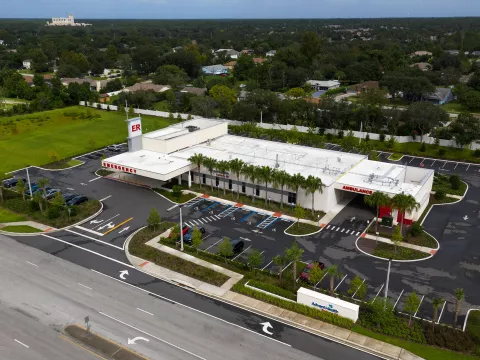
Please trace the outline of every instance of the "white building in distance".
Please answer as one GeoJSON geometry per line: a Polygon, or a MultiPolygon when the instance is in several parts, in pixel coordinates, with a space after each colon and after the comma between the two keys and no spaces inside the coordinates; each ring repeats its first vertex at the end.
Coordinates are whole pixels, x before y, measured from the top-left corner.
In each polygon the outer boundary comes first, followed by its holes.
{"type": "Polygon", "coordinates": [[[72,14],[71,14],[66,18],[52,18],[52,22],[47,22],[46,26],[91,26],[91,24],[81,23],[76,23],[72,14]]]}

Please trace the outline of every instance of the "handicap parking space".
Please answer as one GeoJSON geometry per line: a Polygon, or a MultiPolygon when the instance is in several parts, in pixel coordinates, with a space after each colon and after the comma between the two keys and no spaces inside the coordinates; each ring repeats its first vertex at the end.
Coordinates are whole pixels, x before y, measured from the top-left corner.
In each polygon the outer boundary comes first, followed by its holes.
{"type": "Polygon", "coordinates": [[[239,209],[228,216],[231,220],[244,225],[256,227],[266,219],[269,215],[258,212],[245,209],[239,209]]]}

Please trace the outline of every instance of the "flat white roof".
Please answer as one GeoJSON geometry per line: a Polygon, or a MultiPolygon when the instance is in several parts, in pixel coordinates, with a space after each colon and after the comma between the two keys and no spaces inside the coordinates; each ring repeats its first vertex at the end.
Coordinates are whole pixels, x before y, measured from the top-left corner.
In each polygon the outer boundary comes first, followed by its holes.
{"type": "Polygon", "coordinates": [[[148,133],[143,135],[144,137],[149,138],[159,139],[167,135],[171,135],[167,138],[175,137],[175,133],[178,133],[178,137],[186,132],[184,131],[189,129],[186,128],[190,126],[195,126],[200,130],[205,129],[223,122],[222,120],[218,120],[201,118],[202,119],[194,119],[186,121],[181,122],[177,124],[171,125],[165,128],[154,131],[148,133]]]}
{"type": "Polygon", "coordinates": [[[323,183],[328,186],[335,182],[339,177],[366,158],[366,156],[346,153],[264,140],[229,135],[225,135],[211,141],[209,145],[203,144],[188,148],[172,154],[176,157],[187,159],[196,153],[200,153],[207,157],[211,157],[219,161],[237,158],[249,164],[274,168],[278,157],[278,169],[283,170],[292,175],[298,173],[306,177],[310,175],[321,178],[323,183]]]}

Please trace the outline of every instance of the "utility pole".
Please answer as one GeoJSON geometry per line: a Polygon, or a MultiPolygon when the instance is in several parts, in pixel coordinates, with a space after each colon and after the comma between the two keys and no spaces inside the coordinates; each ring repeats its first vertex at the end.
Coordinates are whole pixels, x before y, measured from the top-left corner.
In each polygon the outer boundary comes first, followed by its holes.
{"type": "Polygon", "coordinates": [[[389,284],[389,280],[391,267],[392,258],[389,258],[388,261],[388,266],[387,275],[385,291],[384,306],[384,311],[386,308],[387,300],[389,284]]]}

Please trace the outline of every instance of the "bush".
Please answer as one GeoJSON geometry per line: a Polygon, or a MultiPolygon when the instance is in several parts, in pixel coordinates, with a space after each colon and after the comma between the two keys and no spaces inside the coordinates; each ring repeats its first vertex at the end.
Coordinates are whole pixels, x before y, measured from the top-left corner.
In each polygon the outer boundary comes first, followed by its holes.
{"type": "Polygon", "coordinates": [[[423,229],[422,225],[419,224],[421,223],[416,222],[411,226],[410,233],[413,236],[418,236],[422,235],[423,231],[423,229]]]}
{"type": "Polygon", "coordinates": [[[385,137],[386,137],[384,133],[382,132],[380,132],[379,136],[379,140],[380,142],[384,142],[385,141],[385,137]]]}
{"type": "Polygon", "coordinates": [[[50,219],[55,219],[59,217],[60,215],[60,211],[57,207],[53,206],[50,206],[47,211],[47,218],[50,219]]]}
{"type": "Polygon", "coordinates": [[[473,155],[478,158],[479,156],[480,158],[480,149],[476,149],[475,151],[474,149],[473,155]]]}
{"type": "Polygon", "coordinates": [[[452,189],[457,190],[459,189],[461,185],[461,181],[458,175],[452,174],[449,179],[452,189]]]}
{"type": "Polygon", "coordinates": [[[426,146],[425,142],[422,142],[420,149],[420,152],[425,152],[426,150],[426,146]]]}
{"type": "Polygon", "coordinates": [[[257,288],[277,295],[291,300],[296,301],[296,295],[290,291],[280,287],[271,284],[265,283],[255,280],[249,280],[248,285],[257,288]]]}
{"type": "Polygon", "coordinates": [[[326,136],[327,141],[331,141],[333,139],[333,135],[331,133],[327,133],[326,136]]]}
{"type": "Polygon", "coordinates": [[[444,148],[440,148],[438,151],[438,155],[440,156],[444,156],[446,154],[446,150],[444,148]]]}
{"type": "Polygon", "coordinates": [[[178,198],[182,195],[183,191],[183,190],[182,186],[176,185],[174,185],[172,189],[172,195],[177,198],[178,198]]]}
{"type": "Polygon", "coordinates": [[[446,195],[446,191],[443,189],[438,189],[435,194],[434,196],[436,198],[434,199],[441,200],[445,199],[446,195]]]}
{"type": "Polygon", "coordinates": [[[426,342],[430,345],[446,348],[454,351],[463,352],[467,353],[473,351],[476,345],[474,339],[466,332],[455,330],[450,327],[442,326],[436,326],[434,332],[430,324],[425,324],[425,332],[426,342]]]}

